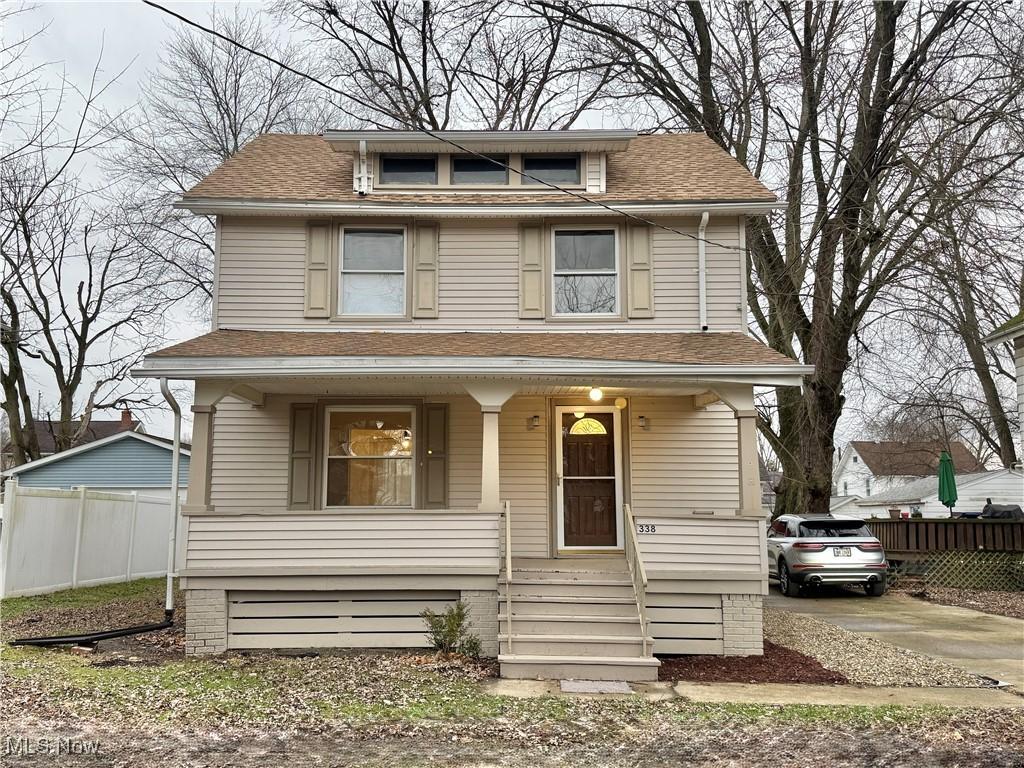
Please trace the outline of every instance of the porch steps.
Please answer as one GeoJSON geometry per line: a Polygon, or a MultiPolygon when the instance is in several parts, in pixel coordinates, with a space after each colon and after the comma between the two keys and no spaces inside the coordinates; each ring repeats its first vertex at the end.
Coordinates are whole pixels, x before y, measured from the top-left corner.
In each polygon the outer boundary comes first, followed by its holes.
{"type": "Polygon", "coordinates": [[[646,656],[634,589],[624,559],[610,558],[514,561],[510,579],[504,573],[499,588],[499,660],[503,677],[534,679],[538,678],[640,681],[656,679],[659,662],[649,654],[654,642],[649,637],[646,656]],[[507,595],[511,597],[511,633],[510,637],[507,595]]]}

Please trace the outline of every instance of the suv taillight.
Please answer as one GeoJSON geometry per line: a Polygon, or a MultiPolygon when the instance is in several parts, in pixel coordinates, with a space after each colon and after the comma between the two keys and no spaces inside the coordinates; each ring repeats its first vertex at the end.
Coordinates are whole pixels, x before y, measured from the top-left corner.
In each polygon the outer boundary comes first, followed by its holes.
{"type": "Polygon", "coordinates": [[[793,548],[796,549],[810,551],[824,551],[826,547],[824,544],[807,542],[797,542],[793,544],[793,548]]]}
{"type": "Polygon", "coordinates": [[[865,542],[857,545],[858,549],[865,551],[878,551],[882,549],[882,545],[878,542],[865,542]]]}

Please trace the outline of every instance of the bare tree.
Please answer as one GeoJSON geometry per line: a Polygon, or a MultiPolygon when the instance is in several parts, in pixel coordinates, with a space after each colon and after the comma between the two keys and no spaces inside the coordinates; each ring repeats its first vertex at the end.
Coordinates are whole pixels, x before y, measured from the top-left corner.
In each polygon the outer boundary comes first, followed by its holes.
{"type": "Polygon", "coordinates": [[[294,19],[300,30],[312,31],[317,48],[327,56],[327,70],[348,94],[337,106],[354,123],[388,128],[413,127],[440,130],[452,128],[527,129],[567,128],[598,103],[612,71],[608,65],[582,67],[567,37],[575,32],[557,16],[538,19],[532,14],[523,14],[514,4],[492,0],[469,0],[441,3],[380,0],[355,4],[324,0],[286,0],[279,5],[284,13],[294,19]]]}
{"type": "MultiPolygon", "coordinates": [[[[172,203],[255,137],[270,132],[305,133],[323,130],[329,107],[327,99],[302,78],[226,42],[185,27],[177,31],[161,55],[159,65],[143,85],[139,108],[118,124],[123,139],[108,158],[108,171],[122,177],[115,193],[124,212],[124,221],[139,247],[149,254],[153,267],[166,276],[168,285],[180,298],[189,298],[204,312],[211,298],[215,219],[175,210],[172,203]]],[[[236,9],[231,15],[211,14],[211,23],[237,42],[270,55],[301,70],[312,69],[311,61],[295,43],[281,42],[265,28],[259,12],[236,9]]]]}
{"type": "Polygon", "coordinates": [[[675,129],[701,129],[758,175],[781,188],[787,203],[778,218],[752,217],[747,222],[750,310],[755,329],[773,348],[816,366],[802,391],[783,387],[776,391],[776,410],[763,422],[763,433],[785,468],[776,512],[828,512],[836,425],[844,408],[844,378],[858,349],[858,333],[873,319],[878,299],[897,286],[911,262],[913,247],[947,214],[977,199],[1006,176],[1019,172],[1024,147],[1012,141],[991,145],[984,139],[1021,119],[1021,50],[1012,19],[1000,8],[956,2],[932,7],[904,3],[771,5],[656,2],[638,9],[615,4],[583,5],[543,1],[534,3],[590,36],[589,60],[615,64],[620,98],[646,98],[656,124],[675,129]]]}

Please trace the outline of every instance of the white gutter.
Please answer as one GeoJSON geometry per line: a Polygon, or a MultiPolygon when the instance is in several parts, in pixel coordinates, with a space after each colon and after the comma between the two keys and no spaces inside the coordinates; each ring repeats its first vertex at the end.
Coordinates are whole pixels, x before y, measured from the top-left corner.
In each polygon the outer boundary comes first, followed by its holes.
{"type": "MultiPolygon", "coordinates": [[[[369,200],[347,202],[230,200],[224,199],[182,198],[172,204],[174,208],[187,210],[199,214],[309,216],[362,215],[408,217],[412,215],[440,218],[508,218],[567,215],[576,216],[615,216],[613,212],[600,206],[583,203],[566,205],[552,204],[517,204],[483,205],[472,202],[476,192],[455,193],[465,198],[466,204],[375,203],[369,200]]],[[[780,202],[663,203],[617,203],[612,200],[610,204],[619,212],[641,215],[674,215],[693,216],[713,213],[717,215],[750,215],[767,214],[782,207],[780,202]]],[[[558,192],[550,192],[552,197],[559,196],[558,192]]]]}
{"type": "Polygon", "coordinates": [[[706,230],[710,215],[706,209],[702,214],[698,228],[697,246],[698,250],[698,287],[699,319],[700,331],[708,331],[707,308],[706,263],[706,230]]]}
{"type": "Polygon", "coordinates": [[[724,376],[751,378],[784,378],[796,385],[804,375],[813,374],[813,366],[795,364],[749,365],[678,364],[578,359],[514,357],[493,358],[401,357],[278,356],[274,357],[151,357],[146,359],[144,366],[132,371],[133,376],[141,378],[173,378],[182,379],[239,377],[326,376],[342,378],[354,376],[424,375],[429,376],[495,376],[519,378],[525,376],[596,376],[673,377],[680,376],[708,379],[724,376]]]}

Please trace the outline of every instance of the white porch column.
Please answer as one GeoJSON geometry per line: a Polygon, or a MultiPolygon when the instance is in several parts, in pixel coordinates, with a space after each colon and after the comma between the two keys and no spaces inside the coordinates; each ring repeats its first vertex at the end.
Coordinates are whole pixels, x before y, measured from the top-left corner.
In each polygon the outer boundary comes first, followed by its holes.
{"type": "Polygon", "coordinates": [[[194,402],[191,408],[193,415],[192,439],[190,461],[189,479],[185,504],[181,508],[182,514],[200,514],[210,511],[210,491],[212,471],[212,457],[214,422],[217,403],[230,391],[231,385],[220,382],[196,382],[194,402]]]}
{"type": "Polygon", "coordinates": [[[737,454],[739,479],[740,513],[745,516],[762,516],[760,477],[757,436],[757,415],[754,407],[752,386],[737,384],[719,384],[714,386],[714,391],[723,402],[733,410],[737,427],[737,454]]]}
{"type": "Polygon", "coordinates": [[[501,382],[474,382],[463,384],[464,388],[480,405],[483,418],[480,510],[496,512],[501,511],[500,488],[499,418],[502,406],[517,392],[517,385],[501,382]]]}

